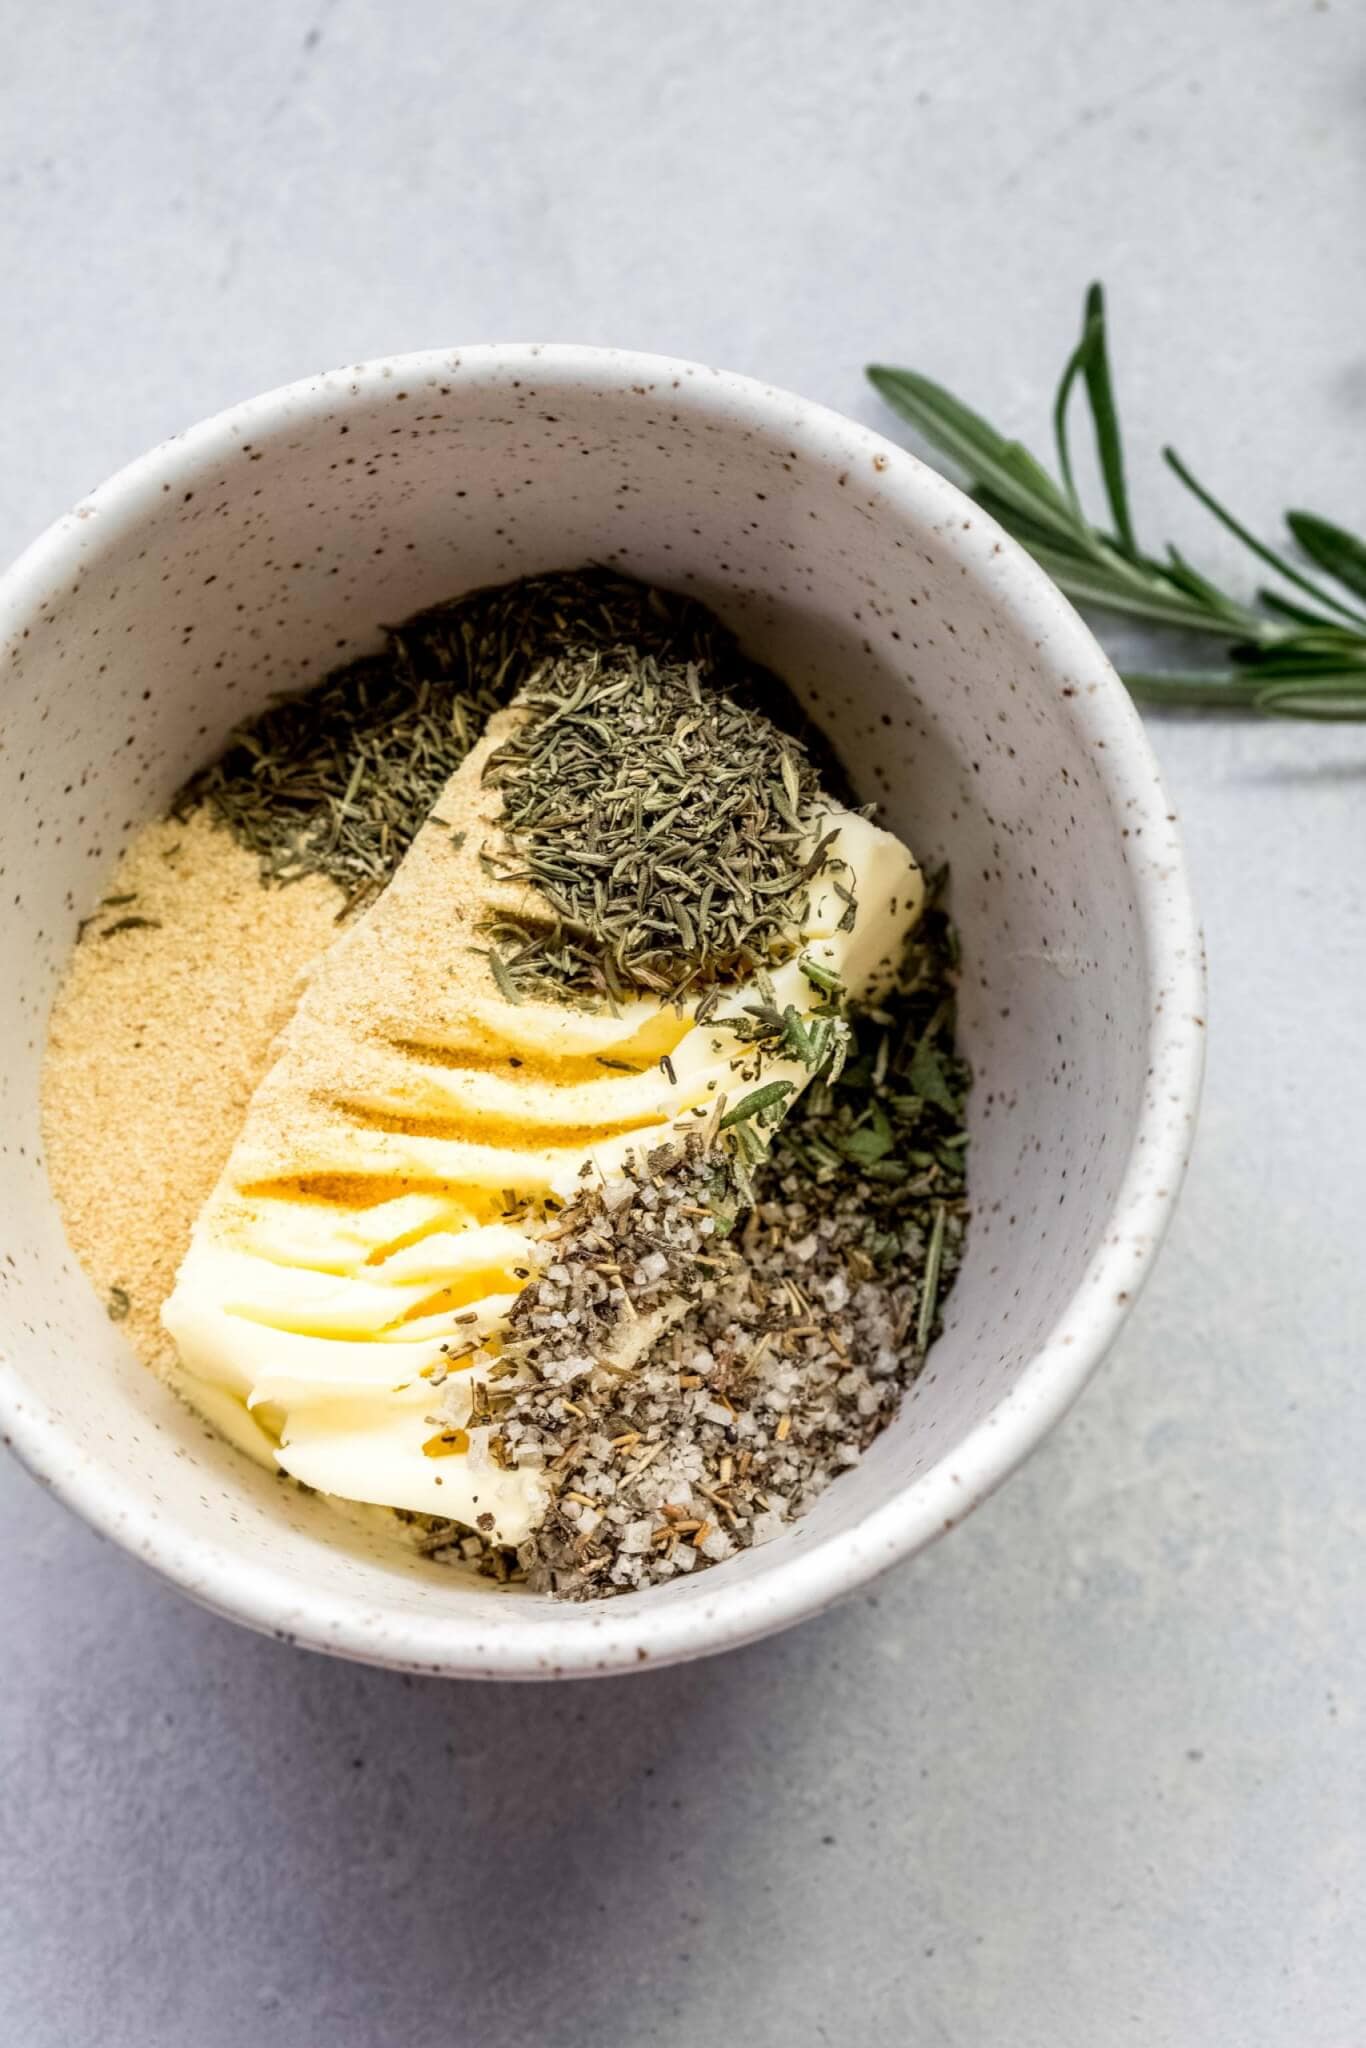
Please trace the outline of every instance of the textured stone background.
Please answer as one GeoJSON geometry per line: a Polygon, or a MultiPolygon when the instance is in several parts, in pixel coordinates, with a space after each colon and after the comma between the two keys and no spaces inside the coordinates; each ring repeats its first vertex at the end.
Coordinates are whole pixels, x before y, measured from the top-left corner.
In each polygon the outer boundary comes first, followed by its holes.
{"type": "MultiPolygon", "coordinates": [[[[17,2048],[360,2048],[798,2044],[1356,2048],[1366,2037],[1366,1787],[1362,1765],[1366,1108],[1362,1043],[1366,732],[1165,719],[1152,730],[1185,818],[1212,951],[1212,1062],[1198,1162],[1170,1246],[1119,1350],[1075,1415],[1023,1474],[947,1543],[834,1616],[722,1662],[590,1687],[523,1690],[422,1684],[293,1654],[196,1612],[51,1505],[15,1468],[0,1472],[0,2038],[17,2048]]],[[[148,443],[233,399],[305,372],[387,350],[509,336],[617,342],[723,362],[874,419],[859,367],[870,355],[914,360],[1038,441],[1087,278],[1107,278],[1141,510],[1209,563],[1237,562],[1151,459],[1169,436],[1267,532],[1293,501],[1365,525],[1364,17],[1348,0],[843,1],[437,5],[434,0],[4,2],[0,110],[0,556],[148,443]]]]}

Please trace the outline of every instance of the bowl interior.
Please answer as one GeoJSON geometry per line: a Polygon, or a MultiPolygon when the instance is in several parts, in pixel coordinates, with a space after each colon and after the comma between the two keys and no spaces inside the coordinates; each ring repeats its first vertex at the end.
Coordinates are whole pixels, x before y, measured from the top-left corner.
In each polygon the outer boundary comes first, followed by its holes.
{"type": "MultiPolygon", "coordinates": [[[[75,1503],[202,1597],[261,1625],[352,1653],[467,1672],[599,1668],[715,1647],[794,1617],[928,1535],[986,1489],[1076,1389],[1066,1347],[1090,1359],[1120,1306],[1106,1249],[1123,1187],[1161,1219],[1191,1104],[1180,1093],[1160,1134],[1149,1081],[1164,1002],[1152,931],[1164,888],[1180,922],[1185,888],[1167,812],[1132,716],[1080,623],[991,524],[909,457],[832,415],[713,372],[596,351],[512,349],[406,359],[323,380],[240,408],[153,453],[52,530],[4,584],[0,848],[9,968],[0,994],[1,1344],[22,1452],[75,1503]],[[594,559],[703,596],[810,704],[866,798],[877,798],[926,863],[948,860],[964,949],[961,1032],[974,1069],[969,1254],[926,1374],[865,1460],[779,1541],[699,1577],[586,1609],[503,1595],[368,1536],[244,1462],[135,1363],[75,1264],[44,1178],[37,1106],[45,1017],[68,949],[122,844],[246,712],[375,643],[380,624],[474,585],[594,559]],[[1153,1140],[1148,1162],[1132,1156],[1140,1126],[1153,1140]]],[[[1132,1231],[1134,1272],[1153,1246],[1142,1228],[1132,1231]]]]}

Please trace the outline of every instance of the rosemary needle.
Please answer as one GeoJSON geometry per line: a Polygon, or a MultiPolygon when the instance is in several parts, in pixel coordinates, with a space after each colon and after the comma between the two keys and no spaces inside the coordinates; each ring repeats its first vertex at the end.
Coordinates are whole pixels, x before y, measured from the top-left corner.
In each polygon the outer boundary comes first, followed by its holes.
{"type": "Polygon", "coordinates": [[[1161,558],[1144,552],[1138,543],[1128,495],[1123,448],[1109,360],[1103,288],[1094,282],[1086,294],[1081,335],[1064,368],[1052,410],[1060,484],[1021,443],[1008,440],[946,389],[914,371],[873,365],[866,372],[883,399],[964,472],[971,492],[1076,602],[1170,629],[1216,637],[1225,643],[1223,668],[1126,672],[1123,679],[1137,699],[1158,704],[1233,709],[1319,720],[1366,720],[1366,541],[1316,514],[1292,509],[1285,519],[1298,546],[1336,591],[1251,533],[1169,446],[1163,453],[1168,467],[1209,513],[1299,595],[1263,587],[1251,606],[1217,587],[1169,544],[1161,558]],[[1084,511],[1072,464],[1068,422],[1078,385],[1086,394],[1110,525],[1094,525],[1084,511]]]}

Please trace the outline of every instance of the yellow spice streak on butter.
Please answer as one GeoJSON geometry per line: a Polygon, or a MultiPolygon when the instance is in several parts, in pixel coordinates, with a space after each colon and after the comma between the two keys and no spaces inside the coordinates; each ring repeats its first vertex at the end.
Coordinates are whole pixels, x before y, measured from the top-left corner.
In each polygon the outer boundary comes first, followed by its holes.
{"type": "MultiPolygon", "coordinates": [[[[535,911],[530,893],[490,882],[479,863],[480,844],[495,832],[499,797],[482,786],[483,761],[508,727],[502,713],[453,779],[385,892],[321,959],[260,1083],[219,1184],[203,1208],[163,1318],[178,1347],[190,1396],[238,1442],[317,1488],[350,1498],[473,1521],[492,1514],[497,1539],[517,1543],[536,1525],[545,1503],[534,1471],[503,1472],[488,1456],[485,1430],[468,1429],[471,1382],[483,1376],[516,1295],[547,1255],[532,1222],[504,1216],[506,1189],[524,1203],[572,1196],[588,1162],[607,1178],[620,1173],[626,1157],[666,1140],[677,1120],[756,1083],[736,1078],[739,1043],[728,1029],[640,998],[611,1013],[501,997],[482,952],[479,925],[490,909],[535,911]]],[[[824,875],[813,883],[803,949],[860,995],[895,961],[924,900],[920,874],[902,843],[861,818],[833,810],[821,829],[840,829],[834,853],[852,868],[859,908],[852,933],[838,929],[847,906],[824,875]]],[[[809,1012],[817,996],[794,960],[773,974],[777,1003],[809,1012]]],[[[804,1067],[769,1059],[759,1079],[806,1083],[804,1067]]],[[[637,1336],[642,1345],[667,1324],[667,1309],[637,1336]]],[[[741,1010],[743,988],[721,1008],[741,1010]]]]}

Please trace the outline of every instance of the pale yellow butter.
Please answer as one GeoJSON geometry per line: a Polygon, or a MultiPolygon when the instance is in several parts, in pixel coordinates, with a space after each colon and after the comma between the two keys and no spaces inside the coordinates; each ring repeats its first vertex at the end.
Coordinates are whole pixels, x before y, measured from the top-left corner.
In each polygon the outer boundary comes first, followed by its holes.
{"type": "MultiPolygon", "coordinates": [[[[753,1086],[754,1054],[727,1027],[643,998],[610,1012],[503,999],[480,951],[479,925],[494,892],[477,860],[481,841],[495,826],[498,796],[482,787],[483,761],[507,727],[498,719],[448,787],[383,895],[323,956],[257,1090],[223,1175],[201,1213],[163,1318],[178,1347],[187,1395],[241,1445],[307,1483],[337,1496],[479,1522],[501,1542],[520,1542],[544,1512],[544,1491],[534,1468],[505,1473],[489,1459],[482,1431],[469,1431],[469,1446],[448,1455],[439,1435],[469,1418],[469,1382],[485,1371],[516,1295],[541,1262],[533,1210],[543,1196],[572,1197],[588,1164],[606,1179],[735,1087],[742,1054],[753,1086]],[[506,1213],[505,1190],[529,1206],[530,1221],[506,1213]],[[437,1388],[453,1352],[473,1346],[437,1388]]],[[[861,996],[895,963],[923,904],[923,883],[911,854],[892,834],[833,807],[820,824],[851,871],[858,908],[852,932],[838,929],[847,907],[822,875],[814,882],[802,949],[861,996]]],[[[807,1014],[819,999],[794,958],[772,975],[777,1002],[807,1014]]],[[[766,1060],[761,1080],[790,1080],[794,1097],[810,1076],[799,1063],[766,1060]]],[[[731,991],[722,1011],[741,1010],[745,989],[731,991]]]]}

